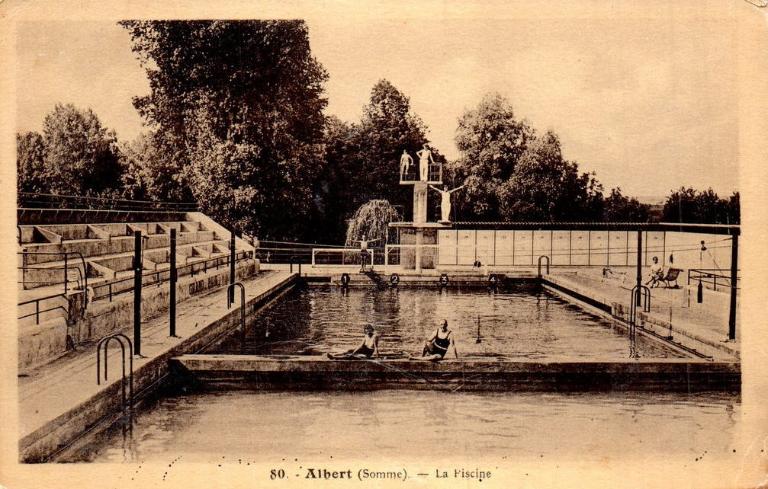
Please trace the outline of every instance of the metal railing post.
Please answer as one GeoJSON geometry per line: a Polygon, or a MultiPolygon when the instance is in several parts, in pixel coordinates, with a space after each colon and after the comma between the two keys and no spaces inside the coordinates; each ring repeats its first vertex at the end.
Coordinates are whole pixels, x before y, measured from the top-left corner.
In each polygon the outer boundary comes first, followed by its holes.
{"type": "Polygon", "coordinates": [[[141,356],[141,309],[142,275],[143,266],[142,261],[142,236],[141,231],[137,230],[134,234],[135,241],[133,262],[134,274],[134,338],[133,342],[135,350],[135,354],[141,356]]]}
{"type": "Polygon", "coordinates": [[[736,320],[738,268],[738,234],[732,234],[731,265],[731,274],[730,278],[731,284],[729,310],[729,329],[728,336],[729,340],[736,340],[736,320]]]}
{"type": "Polygon", "coordinates": [[[172,228],[170,231],[170,255],[169,260],[170,270],[169,283],[170,281],[169,308],[169,336],[176,337],[176,288],[177,280],[176,257],[176,229],[172,228]]]}
{"type": "Polygon", "coordinates": [[[64,256],[64,293],[67,294],[68,292],[68,255],[65,251],[64,256]]]}
{"type": "MultiPolygon", "coordinates": [[[[230,261],[229,259],[230,271],[229,284],[232,285],[235,283],[236,272],[235,267],[236,256],[235,253],[235,247],[236,243],[235,238],[235,233],[232,229],[230,237],[230,261]]],[[[234,289],[230,289],[228,293],[230,301],[234,301],[234,289]]]]}
{"type": "Polygon", "coordinates": [[[636,286],[635,293],[638,295],[635,299],[635,303],[638,303],[640,299],[640,287],[642,287],[642,231],[638,228],[637,235],[637,258],[636,281],[636,286]]]}

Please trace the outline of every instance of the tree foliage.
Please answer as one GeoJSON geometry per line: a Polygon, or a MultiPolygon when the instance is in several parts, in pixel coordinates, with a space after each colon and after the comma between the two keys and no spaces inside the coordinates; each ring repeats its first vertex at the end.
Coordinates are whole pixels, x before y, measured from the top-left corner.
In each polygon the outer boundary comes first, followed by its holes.
{"type": "MultiPolygon", "coordinates": [[[[369,201],[385,199],[394,206],[408,210],[411,206],[411,188],[399,184],[399,160],[404,149],[417,161],[415,153],[429,141],[426,136],[427,128],[421,119],[411,111],[409,98],[387,80],[380,80],[372,88],[369,102],[363,108],[363,113],[359,123],[348,123],[333,117],[327,118],[325,132],[325,168],[319,178],[321,199],[324,216],[325,228],[334,232],[325,239],[337,240],[344,235],[344,224],[360,206],[369,201]]],[[[446,161],[436,149],[431,148],[435,161],[446,161]]]]}
{"type": "Polygon", "coordinates": [[[603,212],[603,220],[613,222],[647,222],[650,217],[650,205],[641,203],[637,199],[628,197],[623,194],[620,187],[612,188],[609,195],[604,199],[603,212]]]}
{"type": "Polygon", "coordinates": [[[18,190],[24,192],[51,193],[73,195],[98,195],[113,194],[119,190],[122,172],[121,157],[114,131],[105,128],[91,109],[81,110],[70,104],[58,104],[44,117],[42,134],[31,132],[17,134],[17,150],[18,190]]]}
{"type": "Polygon", "coordinates": [[[662,220],[666,222],[723,224],[738,224],[740,220],[740,196],[738,192],[733,193],[727,200],[721,198],[710,188],[703,191],[698,191],[690,187],[683,187],[671,192],[665,202],[662,213],[662,220]]]}
{"type": "Polygon", "coordinates": [[[115,132],[105,128],[90,108],[84,111],[78,109],[71,104],[58,104],[43,120],[43,140],[45,148],[44,173],[48,189],[52,193],[81,195],[96,194],[118,190],[122,170],[115,132]]]}
{"type": "Polygon", "coordinates": [[[500,210],[502,187],[512,176],[517,165],[534,133],[526,121],[517,119],[510,103],[499,94],[489,94],[484,97],[476,108],[468,110],[459,118],[455,142],[462,155],[449,165],[449,174],[455,183],[462,182],[467,186],[457,198],[456,211],[466,220],[498,220],[502,218],[500,210]]]}
{"type": "Polygon", "coordinates": [[[17,149],[17,190],[20,192],[31,192],[46,193],[50,191],[45,176],[45,147],[42,135],[36,132],[27,132],[16,135],[17,149]]]}
{"type": "Polygon", "coordinates": [[[457,209],[463,220],[582,220],[599,218],[602,211],[602,187],[592,174],[580,173],[576,163],[568,161],[563,157],[559,139],[551,130],[540,136],[524,121],[517,119],[510,103],[497,93],[483,98],[477,108],[466,111],[459,120],[456,142],[462,156],[450,166],[453,178],[464,182],[467,187],[457,200],[457,209]]]}
{"type": "Polygon", "coordinates": [[[357,209],[349,222],[346,234],[346,238],[345,242],[346,246],[353,246],[355,242],[361,239],[365,236],[367,240],[378,240],[375,245],[380,246],[386,243],[388,231],[388,224],[401,218],[396,210],[387,200],[379,199],[366,202],[357,209]]]}
{"type": "Polygon", "coordinates": [[[175,181],[187,184],[203,210],[228,225],[268,238],[298,237],[306,231],[304,224],[313,211],[316,178],[322,168],[323,109],[327,103],[321,92],[327,75],[321,65],[311,56],[307,28],[303,21],[126,21],[121,24],[128,29],[136,52],[146,70],[151,89],[150,95],[133,99],[137,110],[154,128],[166,161],[176,173],[186,176],[175,181]]]}

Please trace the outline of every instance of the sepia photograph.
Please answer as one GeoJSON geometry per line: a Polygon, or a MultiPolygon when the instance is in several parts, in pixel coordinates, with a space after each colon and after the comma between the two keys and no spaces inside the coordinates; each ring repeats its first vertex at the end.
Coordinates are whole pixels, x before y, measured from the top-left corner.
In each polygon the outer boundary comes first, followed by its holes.
{"type": "Polygon", "coordinates": [[[654,2],[328,2],[137,5],[13,1],[1,4],[5,143],[2,175],[5,281],[3,341],[1,487],[263,487],[392,487],[768,487],[765,302],[765,81],[768,74],[768,2],[761,0],[654,2]]]}

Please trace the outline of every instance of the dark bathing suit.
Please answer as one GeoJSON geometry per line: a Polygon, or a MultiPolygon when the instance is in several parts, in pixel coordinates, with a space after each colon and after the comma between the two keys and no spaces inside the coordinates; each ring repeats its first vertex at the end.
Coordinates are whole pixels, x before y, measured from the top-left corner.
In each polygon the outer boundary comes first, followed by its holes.
{"type": "Polygon", "coordinates": [[[361,354],[367,357],[371,358],[375,350],[365,345],[364,345],[359,348],[358,349],[356,354],[361,354]]]}
{"type": "Polygon", "coordinates": [[[439,338],[439,328],[435,336],[435,337],[430,344],[428,349],[431,354],[438,354],[444,357],[447,352],[448,348],[450,344],[450,338],[451,330],[448,331],[445,338],[439,338]]]}

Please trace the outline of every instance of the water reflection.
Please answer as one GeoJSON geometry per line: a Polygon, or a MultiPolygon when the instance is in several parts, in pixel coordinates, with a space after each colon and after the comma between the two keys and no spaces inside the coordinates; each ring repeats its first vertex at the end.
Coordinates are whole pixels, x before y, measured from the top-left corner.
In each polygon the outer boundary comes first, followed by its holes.
{"type": "Polygon", "coordinates": [[[363,444],[370,458],[420,455],[422,446],[430,446],[430,456],[487,457],[566,457],[582,461],[642,457],[652,452],[656,456],[698,456],[702,451],[731,457],[734,429],[740,418],[739,397],[725,394],[586,393],[451,393],[428,391],[386,391],[351,393],[314,392],[298,393],[235,391],[190,393],[162,398],[137,415],[132,428],[117,423],[89,447],[67,461],[128,462],[164,462],[182,456],[186,462],[210,462],[242,458],[254,461],[265,461],[288,455],[304,459],[357,457],[363,444]]]}

